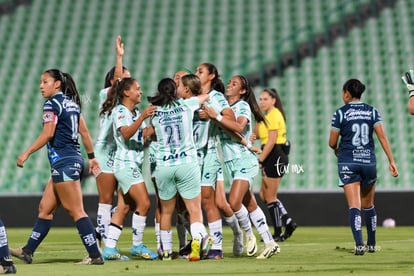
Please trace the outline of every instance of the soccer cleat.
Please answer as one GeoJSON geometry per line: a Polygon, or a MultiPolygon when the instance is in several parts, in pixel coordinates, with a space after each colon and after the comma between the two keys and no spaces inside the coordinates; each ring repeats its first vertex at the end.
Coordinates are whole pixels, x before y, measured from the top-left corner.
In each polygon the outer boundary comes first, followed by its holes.
{"type": "Polygon", "coordinates": [[[87,256],[81,261],[76,263],[76,264],[81,265],[103,265],[104,263],[104,259],[100,256],[96,258],[92,258],[88,256],[87,256]]]}
{"type": "Polygon", "coordinates": [[[208,255],[213,243],[213,237],[209,236],[206,236],[206,237],[202,239],[201,248],[201,250],[200,257],[204,259],[207,258],[208,255]]]}
{"type": "Polygon", "coordinates": [[[370,253],[375,253],[376,251],[376,246],[374,245],[366,245],[365,249],[370,253]]]}
{"type": "Polygon", "coordinates": [[[198,238],[194,238],[191,243],[191,251],[188,257],[188,260],[191,261],[199,261],[200,259],[200,246],[201,246],[200,242],[198,238]]]}
{"type": "Polygon", "coordinates": [[[296,229],[297,228],[297,224],[295,222],[291,221],[290,223],[286,225],[285,230],[285,232],[281,235],[283,238],[282,242],[283,241],[289,238],[293,233],[296,229]]]}
{"type": "Polygon", "coordinates": [[[243,241],[243,234],[240,230],[239,233],[238,233],[234,235],[233,244],[233,255],[236,256],[240,256],[242,255],[244,246],[243,241]]]}
{"type": "Polygon", "coordinates": [[[130,249],[130,252],[132,256],[135,256],[140,257],[147,260],[153,260],[158,258],[158,253],[153,251],[149,249],[143,244],[142,243],[139,245],[132,245],[130,249]]]}
{"type": "Polygon", "coordinates": [[[168,253],[169,252],[164,252],[162,256],[162,261],[171,261],[172,259],[172,254],[168,253]]]}
{"type": "Polygon", "coordinates": [[[253,233],[252,236],[248,237],[247,236],[246,246],[247,256],[250,256],[248,257],[255,255],[257,251],[257,245],[256,238],[253,233]]]}
{"type": "Polygon", "coordinates": [[[357,255],[364,255],[365,250],[365,246],[363,245],[358,245],[360,246],[355,246],[354,254],[357,255]]]}
{"type": "Polygon", "coordinates": [[[117,260],[126,261],[130,260],[130,258],[124,255],[122,255],[120,254],[118,249],[116,248],[105,247],[102,251],[102,255],[104,260],[117,260]]]}
{"type": "Polygon", "coordinates": [[[11,263],[7,265],[0,265],[0,274],[15,274],[16,272],[16,268],[14,264],[12,263],[11,263]]]}
{"type": "Polygon", "coordinates": [[[220,260],[224,258],[223,251],[221,250],[216,249],[213,249],[209,250],[208,254],[205,259],[216,260],[220,260]]]}
{"type": "Polygon", "coordinates": [[[191,252],[191,245],[192,241],[189,241],[185,246],[180,249],[178,253],[180,259],[181,258],[187,258],[188,256],[191,252]]]}
{"type": "Polygon", "coordinates": [[[275,242],[281,242],[285,241],[285,237],[282,233],[282,235],[273,235],[273,238],[275,242]]]}
{"type": "Polygon", "coordinates": [[[28,264],[31,264],[32,262],[33,254],[28,249],[24,248],[20,248],[12,249],[14,248],[9,248],[10,254],[15,257],[16,257],[21,260],[28,264]]]}
{"type": "Polygon", "coordinates": [[[255,258],[258,259],[265,259],[269,258],[274,255],[280,252],[280,248],[278,244],[275,241],[271,241],[270,243],[266,245],[264,249],[260,255],[255,258]]]}

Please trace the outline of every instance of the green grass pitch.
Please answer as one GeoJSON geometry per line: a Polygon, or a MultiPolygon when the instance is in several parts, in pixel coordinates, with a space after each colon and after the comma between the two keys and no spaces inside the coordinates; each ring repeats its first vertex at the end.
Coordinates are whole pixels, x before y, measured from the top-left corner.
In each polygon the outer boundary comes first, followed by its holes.
{"type": "MultiPolygon", "coordinates": [[[[82,266],[73,263],[82,260],[86,253],[75,228],[52,228],[48,235],[35,253],[33,263],[29,265],[14,258],[18,275],[94,275],[98,276],[113,275],[282,275],[414,275],[414,227],[377,228],[377,252],[358,256],[353,255],[353,241],[351,232],[348,227],[303,227],[299,226],[291,238],[284,242],[280,243],[281,249],[280,253],[267,260],[259,260],[245,255],[237,258],[232,256],[232,237],[231,230],[224,226],[223,247],[225,256],[224,260],[204,260],[197,262],[190,262],[181,259],[165,262],[157,260],[151,261],[140,260],[122,261],[107,261],[103,266],[82,266]]],[[[23,246],[30,234],[30,228],[7,228],[10,247],[16,247],[23,246]]],[[[130,228],[125,228],[118,245],[123,254],[128,255],[132,236],[130,228]]],[[[156,250],[154,228],[147,227],[144,237],[144,242],[151,249],[156,250]]],[[[259,252],[263,245],[257,232],[259,252]]],[[[176,239],[173,244],[178,244],[176,239]]]]}

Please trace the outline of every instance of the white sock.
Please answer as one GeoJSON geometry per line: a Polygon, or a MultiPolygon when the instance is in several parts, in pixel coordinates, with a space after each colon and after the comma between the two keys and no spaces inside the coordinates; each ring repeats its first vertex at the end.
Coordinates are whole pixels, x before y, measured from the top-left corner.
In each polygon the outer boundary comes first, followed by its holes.
{"type": "Polygon", "coordinates": [[[241,209],[235,212],[234,213],[239,223],[241,228],[245,231],[246,235],[246,237],[251,237],[253,234],[251,223],[249,217],[248,211],[244,205],[242,205],[241,209]]]}
{"type": "Polygon", "coordinates": [[[172,253],[172,230],[160,230],[161,239],[162,243],[162,247],[164,252],[172,253]]]}
{"type": "Polygon", "coordinates": [[[240,232],[240,226],[237,219],[235,215],[234,214],[230,217],[225,217],[224,215],[224,219],[226,223],[226,224],[230,226],[232,230],[234,235],[241,233],[240,232]]]}
{"type": "Polygon", "coordinates": [[[213,222],[209,223],[208,224],[210,232],[210,236],[214,237],[213,238],[212,250],[213,249],[218,250],[222,250],[222,220],[220,219],[213,222]]]}
{"type": "Polygon", "coordinates": [[[108,228],[108,235],[106,239],[105,240],[105,247],[114,248],[116,247],[117,243],[122,232],[122,227],[119,227],[111,224],[108,228]]]}
{"type": "Polygon", "coordinates": [[[268,225],[266,221],[266,218],[261,208],[258,206],[254,211],[250,213],[250,217],[255,227],[262,238],[264,243],[267,244],[273,240],[272,234],[270,233],[268,225]]]}
{"type": "Polygon", "coordinates": [[[203,224],[199,222],[195,222],[190,225],[191,233],[193,239],[198,238],[200,242],[201,242],[204,237],[208,235],[206,230],[203,224]]]}
{"type": "Polygon", "coordinates": [[[98,231],[101,235],[104,242],[108,235],[108,228],[111,221],[111,211],[112,205],[110,204],[106,204],[100,203],[98,204],[97,217],[97,225],[98,231]]]}
{"type": "Polygon", "coordinates": [[[135,246],[139,245],[142,243],[144,231],[146,224],[146,216],[137,215],[135,212],[132,217],[132,244],[135,246]]]}
{"type": "Polygon", "coordinates": [[[154,218],[155,230],[155,234],[156,238],[157,248],[160,248],[161,244],[160,223],[155,219],[154,218]]]}

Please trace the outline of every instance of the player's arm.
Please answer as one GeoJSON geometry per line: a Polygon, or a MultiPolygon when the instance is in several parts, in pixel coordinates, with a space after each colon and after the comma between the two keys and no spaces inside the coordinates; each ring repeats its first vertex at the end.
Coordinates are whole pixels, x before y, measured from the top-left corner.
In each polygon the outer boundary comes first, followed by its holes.
{"type": "Polygon", "coordinates": [[[243,121],[236,120],[235,115],[232,109],[230,108],[226,108],[221,111],[221,114],[219,114],[211,107],[207,106],[203,106],[203,110],[207,113],[208,117],[216,121],[224,129],[228,129],[229,130],[237,133],[241,133],[244,129],[246,126],[248,122],[247,118],[244,118],[247,120],[243,121]]]}
{"type": "Polygon", "coordinates": [[[116,49],[117,53],[115,70],[114,73],[114,77],[113,81],[117,80],[122,78],[123,69],[123,65],[122,60],[124,53],[124,45],[125,44],[121,43],[121,37],[119,34],[116,39],[116,49]]]}
{"type": "Polygon", "coordinates": [[[337,155],[338,147],[339,132],[338,130],[332,129],[331,128],[329,139],[329,147],[334,151],[335,155],[337,155]]]}
{"type": "Polygon", "coordinates": [[[147,107],[140,115],[135,122],[128,126],[126,125],[119,128],[119,130],[124,140],[129,140],[138,130],[142,123],[145,119],[146,118],[153,115],[157,108],[156,106],[152,106],[147,107]]]}
{"type": "Polygon", "coordinates": [[[87,153],[89,154],[94,152],[93,143],[93,142],[88,129],[85,121],[82,115],[81,114],[79,121],[79,133],[81,136],[82,142],[84,146],[87,153]]]}
{"type": "Polygon", "coordinates": [[[414,70],[412,69],[410,69],[410,70],[404,73],[401,77],[402,80],[406,86],[409,94],[408,106],[408,110],[409,114],[414,115],[414,70]]]}
{"type": "Polygon", "coordinates": [[[88,129],[85,121],[82,115],[81,114],[79,121],[79,129],[78,131],[80,135],[82,140],[82,144],[83,144],[87,153],[89,162],[89,172],[92,172],[96,177],[101,171],[101,170],[98,162],[94,154],[93,142],[88,129]]]}
{"type": "Polygon", "coordinates": [[[260,163],[264,161],[269,155],[275,145],[278,132],[277,130],[269,130],[268,133],[268,140],[267,142],[264,146],[262,152],[258,158],[259,162],[260,163]]]}
{"type": "Polygon", "coordinates": [[[54,136],[55,131],[57,122],[57,116],[52,112],[45,112],[43,116],[43,120],[44,122],[42,131],[37,138],[26,150],[26,151],[19,155],[16,162],[18,167],[23,167],[24,162],[28,159],[30,155],[38,150],[47,144],[54,136]],[[50,118],[46,121],[45,117],[50,118]]]}
{"type": "Polygon", "coordinates": [[[412,97],[411,95],[408,101],[408,111],[410,115],[414,115],[414,94],[412,97]]]}
{"type": "Polygon", "coordinates": [[[389,161],[389,168],[392,175],[392,176],[397,177],[398,175],[398,171],[389,143],[388,139],[386,135],[382,124],[379,124],[375,125],[374,130],[387,157],[389,161]]]}

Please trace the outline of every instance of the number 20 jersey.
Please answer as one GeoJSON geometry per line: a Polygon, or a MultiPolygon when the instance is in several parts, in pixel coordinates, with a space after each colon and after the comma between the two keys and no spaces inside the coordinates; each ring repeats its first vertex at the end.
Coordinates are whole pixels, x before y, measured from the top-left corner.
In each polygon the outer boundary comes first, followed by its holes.
{"type": "Polygon", "coordinates": [[[375,164],[376,160],[375,153],[375,144],[373,138],[373,131],[375,126],[382,123],[381,115],[373,106],[360,102],[352,102],[343,106],[337,110],[332,117],[331,128],[340,132],[341,139],[340,140],[338,150],[338,163],[350,163],[371,164],[375,164]]]}

